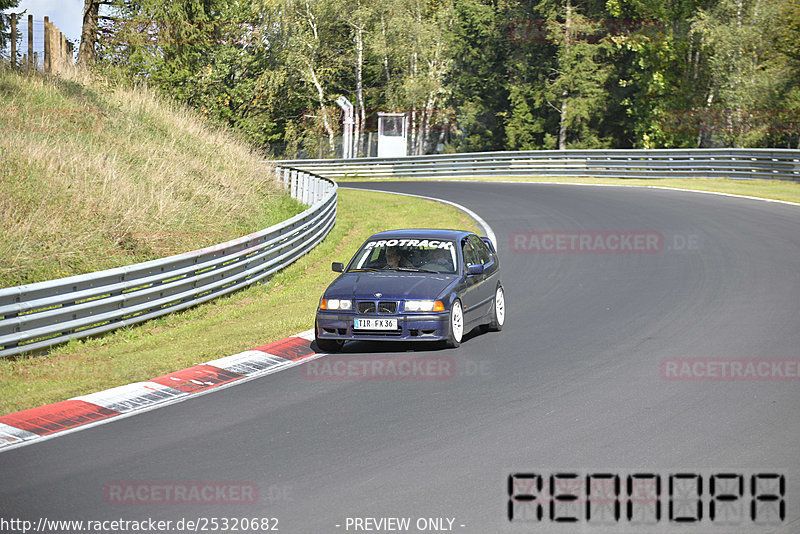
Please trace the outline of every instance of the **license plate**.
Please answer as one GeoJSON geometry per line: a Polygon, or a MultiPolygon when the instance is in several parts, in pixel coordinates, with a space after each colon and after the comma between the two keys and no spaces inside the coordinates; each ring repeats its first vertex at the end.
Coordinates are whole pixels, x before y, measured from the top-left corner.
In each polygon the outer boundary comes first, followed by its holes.
{"type": "Polygon", "coordinates": [[[397,330],[397,319],[393,318],[354,318],[354,328],[364,330],[397,330]]]}

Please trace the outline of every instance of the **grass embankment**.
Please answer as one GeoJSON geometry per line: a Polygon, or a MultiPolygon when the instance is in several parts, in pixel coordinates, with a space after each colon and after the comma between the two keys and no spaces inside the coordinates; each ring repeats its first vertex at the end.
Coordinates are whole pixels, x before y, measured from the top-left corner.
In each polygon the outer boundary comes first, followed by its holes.
{"type": "Polygon", "coordinates": [[[0,361],[0,414],[5,414],[136,381],[144,380],[193,365],[246,350],[312,328],[317,304],[323,290],[336,275],[330,268],[331,261],[347,261],[363,241],[371,234],[386,229],[405,227],[426,227],[478,229],[470,218],[452,207],[420,199],[378,193],[340,190],[337,223],[327,238],[311,252],[274,277],[265,285],[258,285],[200,306],[132,327],[119,330],[99,338],[70,342],[55,349],[47,356],[0,361]]]}
{"type": "Polygon", "coordinates": [[[191,111],[158,98],[150,91],[103,84],[86,78],[67,79],[22,74],[0,68],[0,259],[0,288],[126,265],[219,243],[271,225],[301,211],[301,206],[282,192],[264,168],[259,155],[228,132],[209,127],[191,111]]]}
{"type": "MultiPolygon", "coordinates": [[[[487,176],[472,178],[429,178],[437,180],[501,181],[522,182],[571,183],[641,186],[673,188],[717,192],[800,203],[800,183],[775,180],[708,179],[698,178],[652,179],[606,178],[582,178],[535,176],[505,176],[487,176]]],[[[345,182],[352,181],[361,181],[365,179],[347,178],[339,181],[345,182]]],[[[410,178],[407,180],[426,180],[421,178],[410,178]]],[[[381,181],[390,179],[375,179],[381,181]]]]}

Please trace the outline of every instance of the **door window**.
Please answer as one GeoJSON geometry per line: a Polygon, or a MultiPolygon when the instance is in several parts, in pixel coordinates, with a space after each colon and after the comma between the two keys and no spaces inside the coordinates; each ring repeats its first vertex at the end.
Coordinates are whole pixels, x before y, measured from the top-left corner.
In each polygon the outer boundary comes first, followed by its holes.
{"type": "Polygon", "coordinates": [[[485,243],[481,239],[473,235],[468,237],[469,243],[471,244],[480,263],[484,265],[491,263],[492,259],[489,251],[485,243]]]}
{"type": "Polygon", "coordinates": [[[466,238],[462,243],[462,250],[464,259],[465,267],[472,265],[480,264],[481,263],[479,258],[473,247],[466,238]]]}

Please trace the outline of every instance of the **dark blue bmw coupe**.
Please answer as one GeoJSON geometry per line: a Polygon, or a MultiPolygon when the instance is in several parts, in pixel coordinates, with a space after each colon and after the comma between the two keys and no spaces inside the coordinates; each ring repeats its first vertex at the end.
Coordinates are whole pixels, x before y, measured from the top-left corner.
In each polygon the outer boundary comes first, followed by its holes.
{"type": "Polygon", "coordinates": [[[320,350],[328,352],[340,351],[346,340],[446,341],[450,347],[458,347],[464,334],[479,325],[492,330],[501,330],[505,320],[505,302],[497,254],[490,240],[465,231],[424,229],[407,229],[382,232],[372,236],[364,243],[346,266],[335,261],[331,269],[341,273],[328,287],[320,300],[315,323],[316,344],[320,350]]]}

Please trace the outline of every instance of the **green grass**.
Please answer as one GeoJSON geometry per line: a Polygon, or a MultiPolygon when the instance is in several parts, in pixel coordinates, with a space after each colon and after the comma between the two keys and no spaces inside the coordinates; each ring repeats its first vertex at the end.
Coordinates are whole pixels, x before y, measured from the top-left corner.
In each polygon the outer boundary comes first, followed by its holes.
{"type": "MultiPolygon", "coordinates": [[[[503,181],[526,182],[571,183],[621,185],[651,186],[719,192],[800,203],[800,183],[775,180],[748,180],[685,178],[663,179],[593,178],[581,178],[534,176],[488,176],[472,178],[430,178],[437,180],[503,181]]],[[[365,179],[347,178],[336,181],[344,182],[355,181],[361,181],[365,179]]],[[[376,179],[372,181],[388,181],[396,179],[376,179]]],[[[424,180],[420,178],[410,178],[405,180],[424,180]]]]}
{"type": "Polygon", "coordinates": [[[302,207],[279,188],[260,154],[225,130],[211,127],[190,110],[156,97],[144,88],[131,89],[84,77],[67,79],[0,69],[0,259],[0,287],[7,287],[127,265],[216,244],[270,226],[302,211],[302,207]]]}
{"type": "Polygon", "coordinates": [[[344,190],[339,193],[337,221],[329,236],[311,252],[274,277],[265,285],[259,285],[190,309],[132,327],[124,328],[101,337],[66,343],[45,356],[0,359],[0,414],[5,414],[136,381],[144,380],[200,363],[240,352],[312,328],[316,307],[323,290],[337,276],[330,268],[332,261],[347,261],[369,235],[382,230],[407,227],[461,228],[478,231],[474,221],[455,208],[427,200],[371,192],[344,190]]]}

